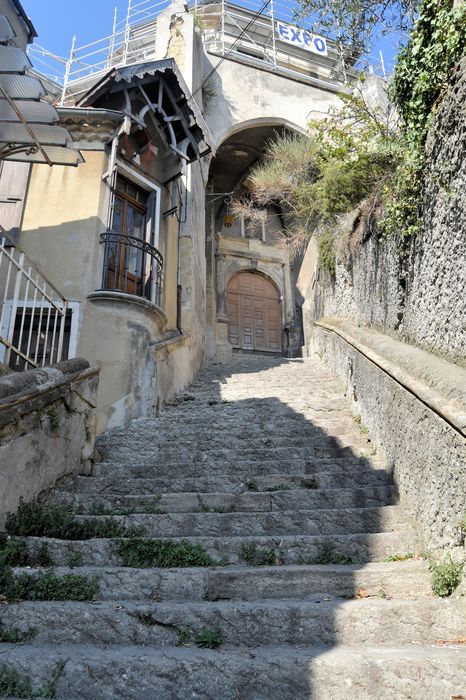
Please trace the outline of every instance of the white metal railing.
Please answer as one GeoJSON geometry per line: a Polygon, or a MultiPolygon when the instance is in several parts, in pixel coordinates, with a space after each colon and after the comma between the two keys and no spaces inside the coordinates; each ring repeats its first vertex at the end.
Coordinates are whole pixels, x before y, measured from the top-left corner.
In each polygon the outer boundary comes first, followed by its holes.
{"type": "MultiPolygon", "coordinates": [[[[264,0],[215,0],[211,3],[204,0],[188,0],[187,7],[194,13],[202,28],[205,47],[209,53],[220,56],[226,55],[239,61],[255,64],[266,70],[337,89],[341,83],[352,78],[360,71],[386,77],[390,70],[384,63],[382,55],[360,56],[341,51],[336,42],[329,40],[329,56],[327,60],[279,41],[276,32],[276,21],[298,25],[318,34],[318,27],[313,27],[312,18],[297,19],[297,3],[293,0],[271,0],[264,9],[264,0]],[[245,33],[245,27],[251,18],[255,19],[245,33]]],[[[99,76],[111,68],[151,60],[155,53],[157,16],[170,5],[170,0],[128,0],[126,15],[119,21],[115,10],[111,32],[101,39],[79,46],[74,36],[68,59],[56,56],[35,43],[29,50],[30,56],[37,68],[61,86],[61,104],[78,99],[99,76]]]]}
{"type": "Polygon", "coordinates": [[[0,361],[16,371],[21,371],[55,363],[65,358],[67,354],[65,338],[65,328],[67,321],[68,302],[58,290],[35,267],[25,254],[8,237],[0,225],[0,361]]]}

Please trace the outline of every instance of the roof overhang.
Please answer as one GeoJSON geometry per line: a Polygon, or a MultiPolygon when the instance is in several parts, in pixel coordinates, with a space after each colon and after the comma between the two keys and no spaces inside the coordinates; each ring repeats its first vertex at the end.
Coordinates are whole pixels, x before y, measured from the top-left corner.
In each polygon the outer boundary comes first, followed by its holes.
{"type": "Polygon", "coordinates": [[[133,121],[142,127],[147,126],[148,114],[155,120],[170,149],[183,160],[188,163],[201,158],[213,150],[214,140],[194,99],[189,100],[189,92],[173,58],[164,60],[147,62],[112,69],[83,96],[77,106],[105,105],[106,98],[113,98],[120,93],[121,100],[121,111],[133,121]],[[133,107],[136,100],[139,108],[133,107]]]}
{"type": "Polygon", "coordinates": [[[67,147],[71,140],[70,134],[62,127],[58,125],[59,116],[54,106],[40,100],[47,93],[40,79],[28,74],[32,67],[28,57],[23,49],[12,45],[16,35],[7,17],[0,14],[0,160],[65,165],[77,165],[84,161],[79,151],[67,147]]]}
{"type": "Polygon", "coordinates": [[[38,35],[33,24],[28,16],[19,0],[11,0],[12,3],[18,15],[23,21],[28,29],[29,35],[29,39],[28,43],[31,43],[38,35]]]}

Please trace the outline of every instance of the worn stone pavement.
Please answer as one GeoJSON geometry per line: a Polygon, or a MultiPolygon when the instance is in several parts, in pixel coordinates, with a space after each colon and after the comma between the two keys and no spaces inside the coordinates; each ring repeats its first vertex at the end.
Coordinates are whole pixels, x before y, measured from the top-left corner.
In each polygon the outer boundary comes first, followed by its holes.
{"type": "MultiPolygon", "coordinates": [[[[46,540],[60,572],[70,571],[66,564],[72,554],[80,564],[72,572],[97,575],[100,589],[93,602],[29,602],[0,606],[0,621],[4,626],[37,627],[35,640],[21,645],[0,644],[0,662],[30,674],[38,689],[50,678],[59,659],[67,662],[55,685],[56,699],[221,700],[298,700],[381,699],[445,700],[466,695],[466,652],[456,641],[465,636],[465,607],[462,600],[433,598],[427,564],[420,556],[401,561],[383,561],[388,557],[416,554],[420,548],[417,533],[399,504],[391,477],[365,430],[351,414],[340,384],[316,361],[237,355],[230,364],[214,364],[202,371],[197,381],[156,419],[135,420],[128,428],[109,431],[99,441],[100,460],[90,477],[69,478],[46,496],[49,501],[69,505],[83,518],[103,518],[98,512],[126,513],[113,516],[126,524],[143,525],[145,536],[200,544],[219,562],[217,566],[167,569],[123,567],[111,538],[82,541],[46,540]],[[194,638],[205,629],[219,632],[223,642],[218,650],[198,648],[194,638]],[[270,565],[258,566],[244,561],[245,544],[267,549],[270,565]],[[180,639],[180,629],[190,627],[190,639],[180,639]],[[325,550],[336,563],[321,563],[325,550]]],[[[35,538],[27,538],[28,546],[36,546],[35,538]]]]}

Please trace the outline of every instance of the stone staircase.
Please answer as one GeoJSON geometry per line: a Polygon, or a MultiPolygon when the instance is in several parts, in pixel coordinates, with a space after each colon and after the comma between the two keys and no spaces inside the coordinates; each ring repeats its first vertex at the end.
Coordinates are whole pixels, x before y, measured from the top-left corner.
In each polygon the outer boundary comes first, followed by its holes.
{"type": "Polygon", "coordinates": [[[353,418],[338,382],[316,361],[239,356],[229,365],[213,365],[156,420],[135,420],[129,428],[110,431],[100,439],[101,461],[90,476],[68,480],[47,495],[47,502],[72,507],[79,522],[112,520],[142,530],[131,538],[100,538],[77,540],[25,537],[29,550],[46,543],[56,571],[95,577],[99,587],[93,601],[30,601],[0,606],[1,627],[35,628],[35,637],[24,644],[0,644],[0,665],[28,675],[37,694],[60,699],[217,700],[326,700],[376,698],[439,700],[466,697],[466,652],[458,641],[465,637],[465,605],[460,598],[439,599],[432,596],[427,563],[420,557],[405,558],[420,551],[418,536],[399,504],[390,475],[368,439],[365,428],[353,418]],[[198,545],[207,566],[186,566],[193,550],[178,548],[179,566],[151,567],[149,537],[171,557],[170,543],[198,545]]]}

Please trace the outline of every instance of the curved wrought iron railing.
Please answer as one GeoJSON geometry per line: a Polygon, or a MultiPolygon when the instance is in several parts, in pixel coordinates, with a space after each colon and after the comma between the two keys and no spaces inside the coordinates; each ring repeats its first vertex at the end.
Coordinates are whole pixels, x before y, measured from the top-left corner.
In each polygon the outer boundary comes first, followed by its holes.
{"type": "Polygon", "coordinates": [[[102,284],[102,290],[119,291],[145,298],[155,304],[160,305],[161,301],[163,269],[163,258],[160,252],[148,242],[139,238],[111,231],[107,231],[100,234],[100,243],[105,245],[102,284]]]}

